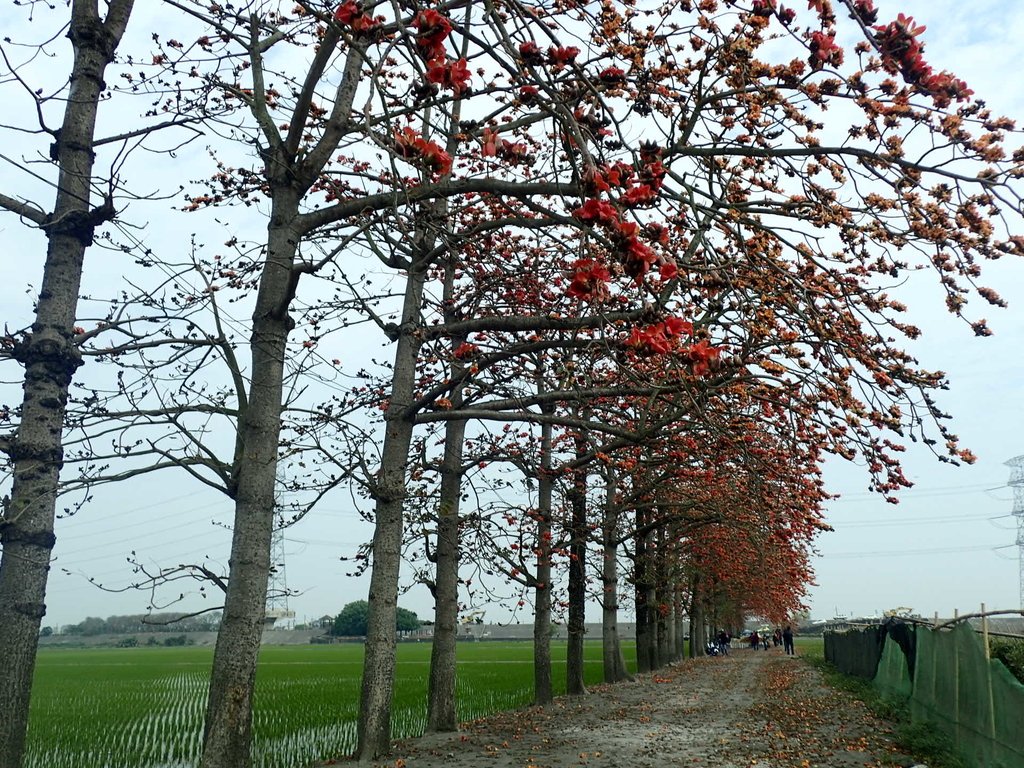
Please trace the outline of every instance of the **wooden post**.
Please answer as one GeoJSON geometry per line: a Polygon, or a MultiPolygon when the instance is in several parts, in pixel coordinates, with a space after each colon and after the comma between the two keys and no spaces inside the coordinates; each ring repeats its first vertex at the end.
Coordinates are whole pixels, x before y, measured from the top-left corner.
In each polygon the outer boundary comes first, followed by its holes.
{"type": "MultiPolygon", "coordinates": [[[[954,733],[954,742],[957,749],[960,747],[960,715],[961,705],[959,693],[959,645],[954,641],[953,697],[953,719],[955,724],[954,733]]],[[[959,619],[959,613],[958,609],[954,609],[954,620],[959,619]]],[[[956,623],[952,626],[956,631],[956,623]]]]}
{"type": "Polygon", "coordinates": [[[992,748],[994,752],[997,738],[994,696],[992,674],[992,666],[990,648],[988,616],[986,612],[986,607],[983,602],[981,605],[982,623],[982,629],[984,646],[986,678],[988,697],[990,738],[992,742],[992,748]]]}
{"type": "Polygon", "coordinates": [[[989,630],[988,617],[986,613],[986,608],[985,603],[981,603],[981,608],[980,608],[982,623],[982,629],[984,652],[986,661],[991,660],[990,651],[989,630]]]}

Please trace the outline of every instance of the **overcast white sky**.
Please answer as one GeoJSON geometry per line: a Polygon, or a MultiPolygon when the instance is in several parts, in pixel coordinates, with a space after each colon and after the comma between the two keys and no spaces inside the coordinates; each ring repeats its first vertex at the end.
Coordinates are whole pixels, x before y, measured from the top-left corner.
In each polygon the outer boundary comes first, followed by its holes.
{"type": "MultiPolygon", "coordinates": [[[[1004,260],[987,266],[983,283],[993,286],[1011,306],[1001,311],[978,306],[978,312],[990,319],[995,336],[979,339],[945,313],[937,301],[915,302],[914,321],[926,330],[920,344],[914,348],[924,366],[948,372],[952,385],[940,402],[954,417],[954,430],[979,457],[975,466],[955,468],[937,462],[924,452],[908,454],[904,467],[915,488],[900,494],[901,501],[895,507],[865,492],[863,474],[843,462],[830,462],[825,475],[831,489],[844,497],[828,505],[828,518],[837,531],[820,539],[820,555],[815,562],[819,585],[811,591],[813,616],[868,615],[901,605],[926,615],[973,611],[983,602],[990,608],[1021,608],[1012,490],[1006,486],[1011,471],[1003,462],[1024,452],[1024,265],[1004,260]]],[[[927,58],[936,68],[948,68],[963,78],[998,113],[1024,120],[1024,82],[1017,74],[1022,63],[1020,42],[1024,27],[1024,4],[1013,2],[929,2],[878,3],[883,18],[899,9],[926,24],[927,58]]]]}
{"type": "MultiPolygon", "coordinates": [[[[830,489],[843,495],[828,506],[828,518],[837,531],[822,537],[815,563],[818,584],[809,595],[813,617],[841,614],[868,615],[902,605],[926,615],[973,611],[983,602],[991,608],[1019,607],[1018,559],[1007,459],[1024,453],[1024,358],[1024,264],[1005,261],[987,266],[982,282],[995,288],[1011,305],[1007,311],[978,306],[996,335],[982,340],[946,315],[936,291],[913,301],[911,320],[926,330],[915,350],[924,367],[948,371],[953,386],[939,404],[954,415],[954,430],[979,458],[974,467],[951,468],[923,452],[907,454],[906,474],[915,484],[895,507],[866,492],[867,478],[861,468],[834,460],[825,470],[830,489]]],[[[61,523],[44,624],[61,625],[94,615],[143,612],[147,599],[136,593],[113,595],[99,591],[85,580],[85,574],[112,586],[132,580],[124,560],[132,550],[150,563],[167,565],[207,556],[226,563],[231,504],[225,499],[178,475],[101,490],[84,513],[61,523]]],[[[903,11],[926,25],[928,59],[934,66],[953,70],[998,112],[1024,119],[1024,78],[1020,78],[1020,40],[1024,39],[1024,4],[1009,0],[909,0],[900,3],[876,0],[884,19],[903,11]]],[[[367,533],[348,497],[338,494],[286,534],[288,584],[302,593],[290,601],[300,620],[336,612],[348,601],[365,598],[366,584],[347,577],[339,555],[351,555],[367,533]]],[[[5,252],[0,262],[0,315],[12,328],[25,326],[32,298],[26,284],[37,285],[42,263],[41,238],[26,234],[11,216],[0,216],[0,238],[5,252]]],[[[169,166],[153,157],[153,188],[173,186],[190,158],[201,162],[205,149],[200,141],[169,166]]],[[[107,256],[93,252],[87,268],[93,285],[109,284],[113,276],[103,263],[107,256]]],[[[29,189],[21,172],[0,161],[0,190],[29,189]]],[[[153,245],[165,245],[173,231],[158,214],[142,237],[153,245]]],[[[417,588],[400,601],[423,617],[432,611],[427,590],[417,588]]],[[[139,16],[132,30],[145,37],[151,17],[139,16]]],[[[0,153],[16,159],[26,150],[7,143],[0,153]]],[[[223,229],[205,233],[212,240],[227,240],[223,229]]],[[[492,608],[487,618],[504,619],[506,612],[492,608]]],[[[206,172],[198,169],[179,180],[185,182],[206,172]]],[[[38,198],[48,206],[52,195],[42,191],[38,198]]],[[[7,388],[2,401],[14,401],[7,388]]]]}

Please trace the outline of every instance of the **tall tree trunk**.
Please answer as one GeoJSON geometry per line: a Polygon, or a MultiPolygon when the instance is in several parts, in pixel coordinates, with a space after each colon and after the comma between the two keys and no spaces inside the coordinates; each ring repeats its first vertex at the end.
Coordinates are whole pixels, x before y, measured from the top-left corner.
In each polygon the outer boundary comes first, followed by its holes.
{"type": "Polygon", "coordinates": [[[432,645],[428,695],[427,731],[453,731],[457,729],[456,703],[456,660],[458,621],[459,515],[462,447],[466,424],[463,420],[447,422],[445,456],[443,464],[437,527],[434,636],[432,645]]]}
{"type": "Polygon", "coordinates": [[[602,522],[602,653],[604,681],[608,683],[634,679],[629,673],[623,656],[618,628],[618,591],[617,532],[618,528],[615,501],[617,486],[614,470],[609,468],[605,492],[605,498],[602,522]]]}
{"type": "Polygon", "coordinates": [[[653,642],[651,636],[651,622],[650,613],[656,608],[649,603],[650,591],[649,583],[651,576],[649,542],[645,528],[647,520],[646,512],[638,511],[636,517],[636,525],[634,567],[634,599],[635,607],[637,668],[638,672],[651,672],[654,668],[653,642]]]}
{"type": "MultiPolygon", "coordinates": [[[[428,694],[427,731],[453,731],[457,729],[456,698],[458,610],[458,584],[460,560],[459,523],[462,475],[463,447],[467,421],[460,419],[446,422],[444,455],[441,470],[441,482],[437,524],[434,632],[432,647],[428,694]]],[[[451,394],[453,409],[458,409],[463,403],[461,384],[451,394]]],[[[451,297],[453,270],[450,266],[446,273],[445,298],[451,297]]],[[[454,357],[451,371],[453,380],[458,380],[463,364],[454,357]]],[[[452,348],[456,350],[465,338],[452,338],[452,348]]]]}
{"type": "Polygon", "coordinates": [[[0,204],[41,226],[48,240],[41,288],[31,332],[15,346],[14,356],[25,368],[20,426],[4,449],[12,462],[13,486],[0,515],[0,711],[0,767],[17,768],[22,762],[40,624],[46,611],[45,597],[51,552],[55,544],[54,521],[60,470],[63,464],[62,430],[71,380],[82,360],[72,338],[86,250],[92,244],[94,227],[114,217],[112,204],[90,210],[96,116],[107,65],[113,60],[132,10],[132,0],[112,0],[104,20],[99,19],[95,0],[75,0],[68,33],[75,53],[63,122],[54,144],[58,169],[57,193],[52,214],[47,217],[7,196],[0,204]]]}
{"type": "MultiPolygon", "coordinates": [[[[648,646],[648,656],[651,670],[657,670],[663,665],[659,655],[658,636],[658,627],[660,619],[660,608],[658,588],[653,576],[649,576],[646,583],[646,590],[645,603],[647,607],[646,617],[648,625],[646,635],[648,646]]],[[[653,539],[653,533],[649,533],[646,537],[649,541],[647,546],[649,554],[649,562],[653,560],[656,555],[653,551],[654,547],[650,540],[653,539]]]]}
{"type": "Polygon", "coordinates": [[[287,341],[293,322],[287,311],[295,290],[292,271],[299,235],[293,228],[298,212],[298,192],[280,187],[274,193],[267,256],[260,279],[251,340],[252,368],[249,398],[241,409],[235,468],[235,511],[227,592],[215,650],[205,722],[201,768],[246,768],[251,764],[252,698],[261,637],[263,630],[275,505],[275,489],[287,341]]]}
{"type": "MultiPolygon", "coordinates": [[[[447,421],[438,510],[434,593],[435,603],[435,620],[428,685],[427,731],[457,731],[456,696],[457,672],[458,588],[460,560],[459,525],[463,446],[466,429],[465,419],[447,421]]],[[[423,292],[428,264],[424,264],[416,285],[411,271],[403,317],[403,336],[410,336],[410,343],[415,345],[411,355],[401,349],[401,338],[396,353],[396,385],[399,358],[409,359],[412,367],[404,384],[410,404],[414,393],[415,366],[420,346],[418,331],[423,292]],[[410,286],[416,295],[410,297],[410,286]]],[[[455,303],[456,254],[449,251],[444,274],[443,298],[445,323],[450,323],[460,319],[452,309],[455,303]]],[[[452,106],[446,150],[453,157],[457,154],[462,103],[458,98],[452,106]]],[[[454,336],[450,339],[452,352],[451,380],[458,380],[465,366],[453,352],[466,340],[464,336],[454,336]]],[[[448,202],[443,199],[434,202],[426,219],[444,220],[449,214],[448,202]]],[[[421,230],[417,234],[421,254],[427,254],[435,240],[434,232],[421,230]]],[[[458,384],[449,396],[455,410],[463,404],[463,384],[458,384]]],[[[395,605],[397,610],[398,565],[389,566],[389,577],[394,579],[395,605]]],[[[403,436],[406,456],[411,443],[413,423],[410,413],[408,437],[403,436]]],[[[363,701],[368,707],[373,697],[366,689],[367,681],[364,676],[363,701]]],[[[377,752],[384,745],[379,735],[376,739],[366,731],[367,741],[378,741],[377,752]]],[[[364,758],[369,756],[361,737],[359,755],[364,758]]],[[[389,686],[393,686],[394,656],[392,652],[389,686]]],[[[472,6],[467,6],[465,25],[469,28],[472,6]]],[[[361,705],[360,718],[372,719],[361,705]]],[[[401,539],[401,517],[394,527],[401,539]]],[[[468,52],[468,39],[463,40],[463,54],[468,52]]],[[[387,704],[389,711],[391,694],[389,690],[387,704]]],[[[404,500],[405,475],[402,479],[404,500]]]]}
{"type": "Polygon", "coordinates": [[[701,593],[701,580],[698,574],[694,574],[691,584],[691,595],[689,616],[690,620],[690,645],[689,654],[690,658],[697,658],[704,655],[706,644],[701,593]]]}
{"type": "Polygon", "coordinates": [[[677,660],[684,658],[685,650],[685,639],[684,641],[686,621],[682,592],[677,581],[674,591],[673,601],[674,607],[675,629],[674,634],[675,642],[673,658],[677,660]]]}
{"type": "MultiPolygon", "coordinates": [[[[301,200],[317,178],[343,134],[360,77],[366,47],[355,43],[349,49],[333,101],[336,117],[318,145],[301,160],[297,154],[298,132],[282,141],[267,112],[261,67],[254,68],[256,97],[250,106],[269,146],[261,154],[272,203],[268,228],[266,256],[260,276],[250,343],[252,357],[249,392],[239,391],[239,420],[231,482],[235,508],[229,576],[222,621],[215,650],[204,732],[201,768],[247,768],[251,765],[252,699],[265,610],[275,506],[275,490],[288,335],[295,324],[288,312],[302,272],[295,267],[296,254],[306,226],[298,213],[301,200]]],[[[291,116],[298,126],[304,123],[312,93],[336,48],[341,35],[333,26],[324,34],[297,102],[300,112],[291,116]]]]}
{"type": "MultiPolygon", "coordinates": [[[[648,667],[646,671],[653,671],[659,668],[661,664],[658,653],[658,637],[659,607],[657,579],[658,567],[657,561],[658,555],[655,530],[650,528],[642,533],[643,550],[643,576],[642,581],[644,613],[643,619],[644,625],[643,636],[645,648],[644,652],[648,667]]],[[[638,626],[640,620],[638,615],[638,626]]]]}
{"type": "MultiPolygon", "coordinates": [[[[566,689],[568,695],[578,696],[586,693],[584,678],[584,652],[585,630],[587,530],[587,471],[584,465],[573,472],[573,485],[570,500],[571,519],[570,528],[570,550],[568,598],[566,689]]],[[[577,460],[585,454],[587,449],[586,438],[578,434],[575,438],[575,449],[577,460]]]]}
{"type": "Polygon", "coordinates": [[[663,588],[663,600],[667,600],[668,610],[664,620],[664,639],[661,647],[660,654],[664,664],[675,662],[675,630],[676,626],[675,607],[674,600],[671,600],[671,591],[666,592],[663,588]]]}
{"type": "MultiPolygon", "coordinates": [[[[358,726],[357,759],[368,760],[386,753],[390,748],[396,641],[396,615],[403,529],[403,505],[406,493],[407,463],[414,430],[414,417],[409,411],[413,399],[420,341],[421,309],[427,266],[418,258],[410,268],[406,285],[400,330],[394,361],[392,388],[385,418],[386,426],[380,466],[375,485],[375,527],[372,545],[372,571],[368,598],[369,608],[358,726]]],[[[420,255],[428,249],[420,247],[420,255]]]]}
{"type": "Polygon", "coordinates": [[[667,526],[663,526],[658,529],[656,536],[658,540],[657,561],[657,579],[656,577],[658,606],[657,619],[657,644],[658,668],[663,667],[671,661],[671,649],[669,635],[669,631],[672,621],[672,609],[670,581],[670,556],[669,535],[667,526]]]}
{"type": "Polygon", "coordinates": [[[538,525],[534,631],[534,703],[545,706],[553,701],[551,658],[551,589],[552,567],[551,561],[552,541],[552,511],[553,489],[552,462],[552,426],[547,423],[541,425],[540,470],[538,480],[538,525]]]}
{"type": "Polygon", "coordinates": [[[705,614],[705,620],[708,631],[708,641],[713,640],[717,629],[721,626],[719,616],[721,588],[718,577],[713,577],[709,586],[706,591],[705,600],[706,611],[705,614]]]}

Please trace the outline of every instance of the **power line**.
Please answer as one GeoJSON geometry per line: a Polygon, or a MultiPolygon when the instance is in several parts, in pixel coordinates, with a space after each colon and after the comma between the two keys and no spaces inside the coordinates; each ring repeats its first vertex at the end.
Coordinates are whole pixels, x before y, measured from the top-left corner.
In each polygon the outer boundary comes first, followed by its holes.
{"type": "Polygon", "coordinates": [[[837,530],[842,529],[861,527],[880,527],[904,525],[913,525],[925,523],[930,524],[945,524],[967,522],[973,522],[992,521],[1009,517],[1011,515],[1001,514],[983,517],[972,515],[967,515],[923,517],[884,518],[861,520],[840,523],[838,522],[833,525],[837,530]]]}
{"type": "MultiPolygon", "coordinates": [[[[895,494],[897,498],[915,499],[942,496],[969,495],[981,491],[986,492],[999,490],[1009,487],[1005,484],[992,486],[988,482],[969,485],[960,485],[941,487],[924,487],[901,490],[895,494]]],[[[861,502],[873,499],[882,500],[881,494],[874,492],[860,492],[846,493],[836,492],[840,498],[826,500],[826,505],[845,503],[861,502]]]]}
{"type": "MultiPolygon", "coordinates": [[[[142,506],[132,507],[118,512],[104,513],[100,517],[89,519],[80,519],[78,515],[58,517],[58,525],[62,530],[75,529],[82,526],[93,525],[100,520],[105,521],[127,515],[132,515],[196,496],[199,490],[142,506]],[[66,523],[62,520],[72,520],[73,522],[66,523]]],[[[184,511],[189,512],[207,508],[223,502],[224,499],[184,511]]],[[[116,526],[120,528],[124,526],[116,526]]]]}
{"type": "MultiPolygon", "coordinates": [[[[82,538],[93,537],[145,526],[152,526],[156,520],[148,519],[132,523],[87,531],[75,531],[70,533],[76,541],[82,538]]],[[[205,519],[209,520],[209,515],[203,514],[182,519],[181,514],[175,513],[174,517],[178,519],[180,526],[191,525],[205,519]]],[[[210,504],[186,510],[183,514],[201,512],[217,504],[210,504]]],[[[69,533],[58,524],[55,532],[61,535],[69,533]]],[[[160,531],[152,531],[148,533],[157,533],[160,531]]]]}
{"type": "Polygon", "coordinates": [[[949,554],[987,550],[993,551],[1010,545],[999,544],[997,545],[982,545],[955,547],[948,547],[917,549],[905,549],[884,551],[862,552],[830,553],[818,556],[819,560],[868,558],[875,557],[891,557],[896,558],[906,556],[941,554],[949,554]]]}
{"type": "MultiPolygon", "coordinates": [[[[107,552],[107,553],[93,557],[66,562],[59,557],[55,558],[54,563],[57,567],[66,568],[92,562],[106,560],[110,560],[118,556],[124,556],[124,553],[119,553],[107,552]]],[[[161,544],[174,544],[194,540],[200,538],[209,538],[210,531],[205,531],[194,535],[180,538],[165,542],[161,542],[161,544]]],[[[134,536],[121,541],[108,543],[111,545],[126,543],[135,541],[134,536]]],[[[139,544],[136,548],[141,549],[144,545],[139,544]]],[[[170,557],[163,554],[162,557],[170,557]]]]}
{"type": "Polygon", "coordinates": [[[296,543],[311,546],[355,547],[362,546],[365,542],[337,541],[325,540],[324,539],[310,540],[287,537],[284,540],[290,543],[296,543]]]}

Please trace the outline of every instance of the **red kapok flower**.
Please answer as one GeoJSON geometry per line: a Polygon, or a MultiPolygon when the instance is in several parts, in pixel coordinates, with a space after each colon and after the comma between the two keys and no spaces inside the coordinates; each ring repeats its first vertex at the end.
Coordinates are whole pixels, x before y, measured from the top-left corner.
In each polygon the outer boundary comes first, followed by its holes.
{"type": "Polygon", "coordinates": [[[612,279],[609,270],[597,261],[590,259],[581,259],[572,264],[572,280],[565,294],[570,297],[594,301],[601,301],[608,297],[607,283],[612,279]]]}
{"type": "Polygon", "coordinates": [[[560,68],[573,62],[580,52],[580,49],[576,47],[560,47],[550,46],[547,53],[548,62],[557,68],[560,68]]]}
{"type": "Polygon", "coordinates": [[[524,86],[520,88],[519,95],[519,99],[522,104],[529,105],[535,103],[539,95],[539,89],[533,86],[524,86]]]}
{"type": "Polygon", "coordinates": [[[528,163],[532,163],[528,146],[522,142],[513,142],[503,139],[499,148],[499,154],[504,158],[514,163],[524,162],[528,163]]]}
{"type": "Polygon", "coordinates": [[[485,157],[492,157],[497,156],[500,141],[496,132],[489,128],[485,128],[482,137],[482,147],[481,154],[485,157]]]}
{"type": "Polygon", "coordinates": [[[337,8],[334,14],[334,18],[340,25],[349,27],[353,32],[360,33],[368,32],[380,26],[383,17],[374,18],[363,12],[361,4],[355,0],[348,0],[337,8]]]}
{"type": "Polygon", "coordinates": [[[657,199],[657,195],[656,191],[646,184],[633,186],[628,189],[620,196],[619,200],[624,206],[633,207],[651,204],[657,199]]]}
{"type": "Polygon", "coordinates": [[[635,236],[631,236],[622,242],[619,247],[619,253],[623,260],[623,269],[625,273],[639,281],[647,272],[652,264],[656,263],[657,257],[653,250],[635,236]]]}
{"type": "Polygon", "coordinates": [[[617,162],[610,166],[607,165],[603,166],[603,171],[610,185],[619,187],[626,186],[635,175],[633,166],[618,160],[617,162]]]}
{"type": "Polygon", "coordinates": [[[640,144],[640,159],[642,164],[647,164],[657,161],[662,157],[663,149],[656,143],[652,141],[646,140],[640,144]]]}
{"type": "Polygon", "coordinates": [[[535,42],[529,41],[520,44],[518,49],[520,56],[525,64],[532,65],[539,65],[544,63],[544,54],[535,42]]]}
{"type": "Polygon", "coordinates": [[[438,58],[445,58],[444,41],[453,29],[450,20],[436,10],[428,9],[419,12],[413,22],[413,26],[417,28],[416,44],[424,58],[429,61],[438,58]]]}
{"type": "Polygon", "coordinates": [[[444,88],[452,90],[457,98],[461,96],[464,91],[468,89],[468,84],[471,74],[465,58],[461,58],[457,60],[447,59],[436,59],[428,63],[426,78],[428,82],[435,83],[444,88]]]}
{"type": "Polygon", "coordinates": [[[645,164],[640,168],[640,176],[641,180],[655,191],[660,190],[668,171],[659,159],[645,164]]]}
{"type": "Polygon", "coordinates": [[[587,223],[612,224],[618,220],[618,213],[612,204],[602,200],[592,198],[585,201],[582,206],[572,211],[572,215],[582,222],[587,223]]]}
{"type": "Polygon", "coordinates": [[[602,192],[610,191],[611,188],[608,182],[606,175],[599,170],[591,167],[586,170],[583,177],[584,188],[587,193],[596,195],[602,192]]]}
{"type": "Polygon", "coordinates": [[[453,355],[456,359],[468,359],[476,356],[480,350],[478,346],[471,343],[465,342],[461,344],[454,350],[453,355]]]}
{"type": "Polygon", "coordinates": [[[843,49],[835,43],[835,35],[834,31],[828,34],[821,31],[812,32],[810,45],[811,51],[810,63],[813,69],[819,70],[827,65],[838,66],[842,64],[844,55],[843,49]]]}
{"type": "Polygon", "coordinates": [[[452,157],[447,153],[436,143],[424,141],[420,151],[425,165],[430,170],[439,175],[444,175],[450,171],[452,163],[452,157]]]}
{"type": "Polygon", "coordinates": [[[936,107],[943,108],[948,107],[952,100],[965,101],[974,93],[962,80],[956,78],[947,72],[930,75],[919,84],[932,98],[936,107]]]}
{"type": "Polygon", "coordinates": [[[878,10],[874,7],[873,0],[855,0],[853,7],[855,13],[862,23],[867,24],[874,24],[877,20],[878,10]]]}
{"type": "Polygon", "coordinates": [[[688,350],[688,354],[692,363],[692,369],[694,374],[700,376],[706,375],[710,372],[713,365],[717,364],[721,352],[720,348],[712,347],[709,343],[707,339],[703,339],[696,344],[690,346],[688,350]]]}
{"type": "Polygon", "coordinates": [[[662,245],[667,245],[669,241],[669,230],[665,225],[655,222],[647,224],[644,229],[644,235],[650,242],[662,245]]]}
{"type": "Polygon", "coordinates": [[[676,338],[668,335],[665,322],[661,322],[641,328],[634,327],[631,331],[629,337],[624,341],[625,346],[632,348],[640,355],[664,354],[670,352],[678,343],[676,338]]]}
{"type": "Polygon", "coordinates": [[[900,13],[895,21],[873,27],[875,33],[875,40],[890,71],[894,61],[901,69],[911,60],[918,58],[923,54],[923,46],[915,38],[925,30],[925,26],[918,26],[912,18],[900,13]]]}
{"type": "Polygon", "coordinates": [[[413,128],[406,127],[396,132],[394,137],[396,154],[414,164],[422,166],[437,174],[445,174],[451,169],[452,159],[438,144],[425,140],[413,128]]]}
{"type": "Polygon", "coordinates": [[[677,317],[668,317],[665,321],[665,328],[667,333],[674,336],[678,336],[683,334],[692,335],[694,330],[693,323],[677,317]]]}
{"type": "Polygon", "coordinates": [[[379,16],[375,18],[369,15],[364,13],[353,20],[351,27],[354,32],[359,33],[365,33],[379,28],[384,20],[384,16],[379,16]]]}
{"type": "Polygon", "coordinates": [[[410,159],[418,156],[419,152],[416,145],[423,140],[415,130],[409,127],[405,127],[400,130],[395,132],[395,148],[398,155],[403,158],[410,159]]]}
{"type": "Polygon", "coordinates": [[[618,67],[612,66],[600,71],[599,78],[603,83],[611,85],[620,84],[625,82],[626,76],[624,70],[618,67]]]}
{"type": "Polygon", "coordinates": [[[338,23],[346,26],[351,24],[353,20],[361,14],[362,10],[358,3],[353,0],[348,0],[337,8],[334,14],[334,18],[338,23]]]}

